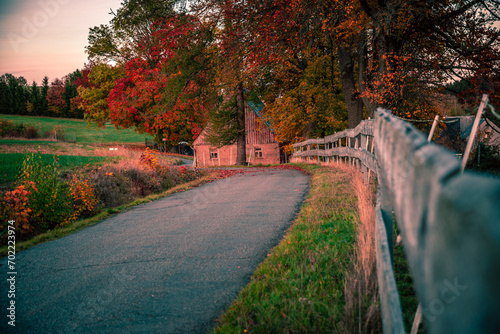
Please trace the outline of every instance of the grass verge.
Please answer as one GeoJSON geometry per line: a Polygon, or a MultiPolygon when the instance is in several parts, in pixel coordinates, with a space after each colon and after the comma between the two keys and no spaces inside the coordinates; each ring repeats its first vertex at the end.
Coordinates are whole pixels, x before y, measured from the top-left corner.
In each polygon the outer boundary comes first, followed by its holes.
{"type": "Polygon", "coordinates": [[[281,243],[272,250],[266,260],[262,262],[252,276],[250,281],[230,307],[220,318],[213,333],[316,333],[345,332],[345,291],[347,274],[352,268],[355,254],[357,226],[359,220],[357,195],[351,182],[352,174],[343,170],[313,165],[299,165],[311,174],[311,183],[310,192],[294,223],[289,229],[281,243]]]}
{"type": "MultiPolygon", "coordinates": [[[[212,181],[220,177],[220,173],[208,171],[200,178],[190,182],[178,185],[170,189],[158,194],[153,194],[143,198],[137,199],[127,204],[113,208],[107,208],[91,218],[81,219],[66,225],[36,236],[32,239],[16,243],[16,251],[18,252],[29,248],[41,243],[60,238],[100,222],[114,214],[123,212],[137,205],[150,202],[176,193],[200,186],[204,183],[212,181]]],[[[7,245],[0,247],[0,258],[7,256],[7,245]]]]}

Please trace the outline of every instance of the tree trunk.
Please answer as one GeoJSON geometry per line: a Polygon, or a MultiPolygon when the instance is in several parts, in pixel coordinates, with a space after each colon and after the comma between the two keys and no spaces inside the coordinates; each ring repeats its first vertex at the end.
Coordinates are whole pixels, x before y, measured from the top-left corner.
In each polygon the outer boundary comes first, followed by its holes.
{"type": "MultiPolygon", "coordinates": [[[[361,96],[363,95],[369,82],[367,75],[368,67],[368,56],[367,33],[363,31],[363,35],[359,44],[358,45],[358,89],[361,96]]],[[[367,111],[367,117],[374,119],[374,112],[377,107],[374,103],[372,103],[368,97],[361,97],[363,104],[367,111]]]]}
{"type": "Polygon", "coordinates": [[[354,78],[354,65],[351,53],[349,49],[339,45],[338,52],[341,79],[342,89],[346,104],[348,113],[348,128],[354,128],[363,120],[363,104],[359,96],[354,78]]]}
{"type": "Polygon", "coordinates": [[[245,111],[244,96],[243,83],[239,81],[237,90],[236,101],[238,123],[238,132],[239,134],[236,141],[237,148],[236,165],[246,165],[247,161],[246,160],[246,144],[245,121],[245,111]]]}

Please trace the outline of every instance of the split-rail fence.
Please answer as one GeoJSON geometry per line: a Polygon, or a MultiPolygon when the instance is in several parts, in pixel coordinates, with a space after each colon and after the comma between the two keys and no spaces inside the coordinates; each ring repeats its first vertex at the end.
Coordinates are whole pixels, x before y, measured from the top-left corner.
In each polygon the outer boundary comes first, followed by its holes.
{"type": "Polygon", "coordinates": [[[393,219],[395,218],[400,231],[407,260],[413,278],[419,304],[411,332],[415,332],[422,318],[428,333],[500,333],[500,180],[491,176],[461,172],[461,163],[454,154],[439,146],[428,142],[425,136],[408,123],[379,108],[373,120],[365,120],[356,127],[321,139],[310,139],[294,145],[293,161],[343,161],[359,166],[368,179],[371,173],[377,176],[378,184],[375,229],[375,245],[377,257],[377,272],[384,333],[405,333],[401,306],[392,263],[393,249],[393,219]]]}

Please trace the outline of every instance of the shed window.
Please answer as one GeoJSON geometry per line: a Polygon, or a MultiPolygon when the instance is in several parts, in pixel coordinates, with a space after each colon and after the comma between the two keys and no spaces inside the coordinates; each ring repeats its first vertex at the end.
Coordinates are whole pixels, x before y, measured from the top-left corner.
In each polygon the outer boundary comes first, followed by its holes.
{"type": "Polygon", "coordinates": [[[262,149],[260,148],[255,148],[255,158],[262,158],[262,149]]]}
{"type": "Polygon", "coordinates": [[[214,150],[211,150],[210,153],[210,159],[218,159],[218,152],[214,150]]]}

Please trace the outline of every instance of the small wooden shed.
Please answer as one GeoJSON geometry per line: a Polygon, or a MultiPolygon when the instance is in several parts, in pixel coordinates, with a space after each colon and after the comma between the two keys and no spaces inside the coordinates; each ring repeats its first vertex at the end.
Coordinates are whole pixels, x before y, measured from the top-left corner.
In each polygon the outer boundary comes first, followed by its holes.
{"type": "MultiPolygon", "coordinates": [[[[258,121],[263,105],[254,103],[250,101],[245,104],[245,122],[246,144],[246,156],[248,164],[254,165],[257,164],[275,164],[280,163],[280,147],[268,125],[262,123],[258,121]]],[[[236,144],[229,145],[218,148],[214,147],[206,141],[206,130],[205,128],[193,143],[195,158],[194,164],[198,167],[213,166],[227,166],[236,164],[236,159],[237,149],[236,144]]]]}

